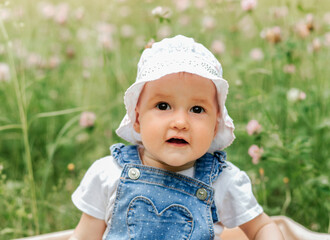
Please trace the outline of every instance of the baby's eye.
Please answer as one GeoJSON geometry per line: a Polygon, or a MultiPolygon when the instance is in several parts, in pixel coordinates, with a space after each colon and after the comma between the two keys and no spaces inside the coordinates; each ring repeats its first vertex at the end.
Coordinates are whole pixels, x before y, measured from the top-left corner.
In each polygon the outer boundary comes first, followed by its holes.
{"type": "Polygon", "coordinates": [[[205,112],[204,108],[199,106],[195,106],[193,107],[192,107],[190,111],[194,113],[198,113],[197,114],[205,112]]]}
{"type": "Polygon", "coordinates": [[[161,102],[157,104],[156,107],[160,110],[169,110],[170,109],[170,105],[168,103],[164,102],[161,102]]]}

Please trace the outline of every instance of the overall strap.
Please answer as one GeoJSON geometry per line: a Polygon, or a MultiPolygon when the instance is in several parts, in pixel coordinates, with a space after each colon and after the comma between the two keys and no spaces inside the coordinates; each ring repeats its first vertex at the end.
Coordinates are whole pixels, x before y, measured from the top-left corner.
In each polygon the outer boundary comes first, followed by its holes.
{"type": "Polygon", "coordinates": [[[139,156],[138,149],[137,150],[138,146],[136,145],[131,145],[125,146],[125,145],[121,143],[118,143],[111,146],[110,149],[112,155],[117,161],[121,167],[122,167],[126,166],[124,165],[129,163],[134,164],[142,164],[139,156]]]}
{"type": "Polygon", "coordinates": [[[225,162],[226,158],[226,152],[222,151],[217,151],[212,154],[211,153],[207,153],[197,160],[195,166],[195,178],[206,183],[206,184],[211,185],[218,177],[222,171],[223,169],[227,167],[227,163],[225,162]]]}
{"type": "MultiPolygon", "coordinates": [[[[195,178],[205,183],[210,186],[212,186],[212,184],[219,176],[223,169],[227,167],[228,166],[226,162],[225,163],[226,157],[226,153],[223,151],[217,151],[212,154],[208,153],[207,153],[197,160],[195,166],[195,178]]],[[[213,202],[211,208],[212,218],[214,223],[219,222],[218,214],[217,213],[217,209],[215,205],[215,202],[213,202]]]]}

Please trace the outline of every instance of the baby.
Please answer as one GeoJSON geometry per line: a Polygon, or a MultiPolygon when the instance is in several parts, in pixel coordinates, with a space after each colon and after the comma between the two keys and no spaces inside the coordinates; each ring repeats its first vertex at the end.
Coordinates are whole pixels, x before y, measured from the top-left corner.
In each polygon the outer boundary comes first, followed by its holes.
{"type": "Polygon", "coordinates": [[[229,85],[222,77],[221,65],[209,50],[192,39],[179,35],[153,44],[151,48],[145,49],[139,62],[136,82],[126,91],[124,99],[127,113],[117,130],[118,135],[134,145],[115,144],[110,148],[112,154],[95,162],[87,172],[79,186],[72,196],[73,203],[84,213],[71,239],[109,239],[113,240],[128,239],[173,239],[177,240],[188,239],[194,240],[219,239],[224,227],[232,228],[238,226],[242,229],[249,239],[283,239],[279,229],[263,211],[253,195],[248,175],[226,160],[226,154],[222,150],[231,144],[234,139],[234,125],[226,110],[225,103],[229,85]]]}

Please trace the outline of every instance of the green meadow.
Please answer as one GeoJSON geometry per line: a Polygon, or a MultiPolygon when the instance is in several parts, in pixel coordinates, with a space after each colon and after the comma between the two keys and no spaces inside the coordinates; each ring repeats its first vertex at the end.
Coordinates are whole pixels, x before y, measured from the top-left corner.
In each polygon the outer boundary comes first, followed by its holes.
{"type": "Polygon", "coordinates": [[[256,6],[242,6],[240,0],[139,0],[100,0],[96,1],[78,0],[56,1],[8,0],[0,3],[0,239],[9,239],[74,228],[78,222],[81,214],[71,202],[71,195],[81,180],[89,166],[96,160],[109,154],[109,146],[122,140],[114,133],[125,113],[123,98],[125,91],[135,80],[138,60],[142,51],[154,41],[179,34],[192,37],[210,49],[222,64],[224,77],[230,84],[226,105],[230,116],[234,119],[236,140],[227,150],[228,160],[247,172],[251,179],[255,195],[267,214],[288,216],[313,231],[330,232],[330,153],[330,50],[330,10],[328,0],[259,0],[256,6]]]}

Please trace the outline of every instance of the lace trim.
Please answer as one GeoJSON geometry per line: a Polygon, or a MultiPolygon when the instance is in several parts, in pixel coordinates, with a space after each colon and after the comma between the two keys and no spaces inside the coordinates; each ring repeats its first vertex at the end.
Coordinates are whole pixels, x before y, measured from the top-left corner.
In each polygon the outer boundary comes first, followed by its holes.
{"type": "Polygon", "coordinates": [[[165,72],[170,73],[175,72],[176,70],[192,72],[198,72],[197,70],[208,73],[208,75],[212,75],[216,78],[221,78],[222,72],[216,69],[213,64],[211,64],[205,61],[200,59],[193,56],[188,58],[173,58],[173,56],[167,59],[162,58],[162,60],[153,62],[149,64],[144,64],[143,68],[139,68],[137,80],[146,79],[152,75],[161,75],[165,72]]]}

